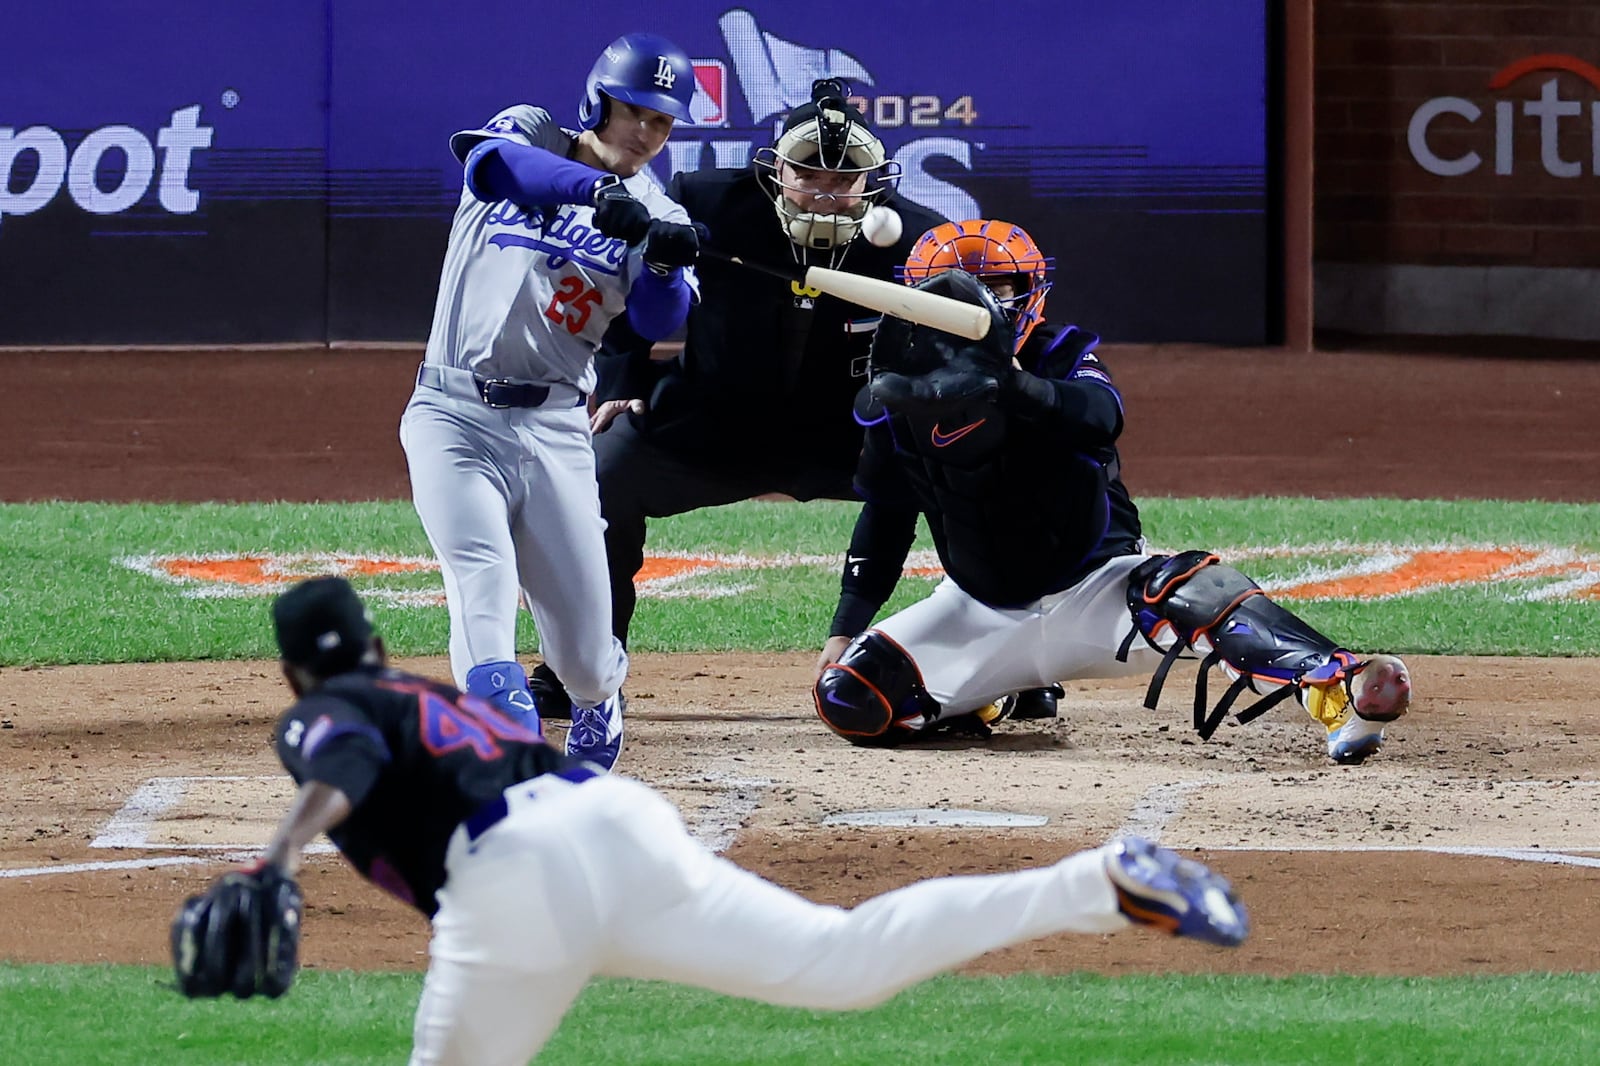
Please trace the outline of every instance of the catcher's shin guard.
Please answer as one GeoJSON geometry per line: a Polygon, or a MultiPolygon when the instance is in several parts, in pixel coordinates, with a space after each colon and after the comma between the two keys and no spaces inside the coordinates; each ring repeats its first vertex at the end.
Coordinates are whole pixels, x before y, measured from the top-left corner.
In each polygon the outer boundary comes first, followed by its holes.
{"type": "Polygon", "coordinates": [[[925,690],[917,666],[899,645],[874,629],[855,637],[837,661],[825,667],[813,689],[814,700],[819,716],[829,728],[854,744],[866,746],[892,746],[904,740],[938,716],[939,706],[925,690]]]}
{"type": "Polygon", "coordinates": [[[1152,557],[1129,574],[1128,601],[1136,625],[1117,653],[1122,662],[1137,634],[1165,655],[1148,688],[1144,706],[1154,710],[1171,664],[1187,649],[1203,656],[1194,699],[1194,726],[1204,740],[1211,736],[1246,687],[1265,696],[1236,715],[1240,723],[1251,721],[1300,689],[1319,696],[1337,684],[1348,690],[1349,680],[1364,664],[1286,609],[1269,599],[1256,583],[1209,552],[1189,551],[1172,556],[1152,557]],[[1235,679],[1214,707],[1208,710],[1207,678],[1210,670],[1221,662],[1235,679]]]}

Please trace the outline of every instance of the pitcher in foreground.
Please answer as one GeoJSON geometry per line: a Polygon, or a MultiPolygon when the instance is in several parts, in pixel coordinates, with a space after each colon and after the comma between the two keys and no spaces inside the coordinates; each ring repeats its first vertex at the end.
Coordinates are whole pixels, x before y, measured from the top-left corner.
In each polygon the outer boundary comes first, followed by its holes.
{"type": "Polygon", "coordinates": [[[648,786],[562,754],[494,703],[392,668],[356,594],[341,578],[315,578],[288,590],[272,606],[284,674],[297,699],[276,726],[277,753],[300,789],[260,860],[185,902],[171,928],[179,989],[192,996],[283,994],[296,972],[301,902],[294,879],[304,847],[324,831],[362,875],[420,910],[432,920],[431,959],[415,1021],[412,1064],[521,1065],[538,1052],[591,976],[669,980],[779,1005],[836,1010],[867,1008],[930,976],[1007,945],[1062,932],[1104,934],[1138,924],[1230,947],[1244,941],[1249,921],[1225,879],[1148,841],[1125,838],[1033,870],[921,881],[847,909],[814,904],[711,853],[689,835],[673,805],[648,786]]]}

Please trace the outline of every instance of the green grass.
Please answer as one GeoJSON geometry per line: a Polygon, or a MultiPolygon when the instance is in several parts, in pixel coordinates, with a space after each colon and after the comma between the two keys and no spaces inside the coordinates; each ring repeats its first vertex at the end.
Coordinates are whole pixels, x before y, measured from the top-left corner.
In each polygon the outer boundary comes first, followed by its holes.
{"type": "MultiPolygon", "coordinates": [[[[825,1013],[767,1007],[674,986],[622,981],[597,981],[581,997],[538,1062],[640,1064],[810,1066],[817,1063],[877,1065],[909,1063],[963,1066],[1060,1063],[1421,1064],[1589,1063],[1600,1031],[1600,979],[1593,975],[1527,975],[1495,978],[1409,979],[1092,976],[934,979],[869,1012],[825,1013]]],[[[177,1062],[194,1066],[299,1063],[341,1064],[404,1062],[420,980],[417,975],[304,972],[286,998],[276,1001],[186,1001],[177,995],[165,970],[137,967],[0,965],[0,1016],[7,1020],[9,1059],[35,1066],[177,1062]]]]}
{"type": "MultiPolygon", "coordinates": [[[[345,505],[270,504],[200,505],[0,504],[0,666],[271,657],[266,597],[199,599],[117,562],[124,557],[158,554],[337,552],[432,557],[410,504],[388,502],[345,505]]],[[[1388,542],[1416,545],[1524,544],[1600,554],[1600,506],[1527,503],[1272,499],[1229,501],[1154,499],[1142,504],[1151,543],[1165,549],[1388,542]]],[[[1378,602],[1336,601],[1303,603],[1294,608],[1314,625],[1354,648],[1426,653],[1600,655],[1600,600],[1521,602],[1508,598],[1508,589],[1479,585],[1378,602]]],[[[718,598],[641,599],[631,646],[642,651],[793,650],[819,648],[838,592],[837,566],[808,564],[719,574],[697,579],[698,588],[749,584],[749,592],[718,598]]],[[[787,553],[840,558],[857,509],[844,503],[751,503],[702,511],[652,523],[649,549],[769,556],[787,553]]],[[[443,607],[405,608],[373,603],[374,618],[396,654],[437,654],[447,645],[447,618],[443,607]]],[[[357,585],[422,593],[441,589],[437,572],[365,580],[357,585]]],[[[908,576],[886,608],[892,612],[927,594],[932,582],[908,576]]],[[[1257,559],[1240,564],[1263,581],[1289,572],[1295,560],[1257,559]]],[[[525,611],[519,620],[519,647],[538,647],[525,611]]]]}
{"type": "MultiPolygon", "coordinates": [[[[604,981],[591,986],[568,1016],[540,1063],[782,1064],[1271,1063],[1575,1064],[1593,1062],[1600,1028],[1600,979],[1593,975],[1537,975],[1444,979],[1189,977],[937,978],[868,1013],[824,1014],[764,1007],[671,986],[604,981]]],[[[408,503],[347,505],[0,505],[0,666],[272,656],[266,596],[202,600],[118,563],[123,557],[156,554],[339,552],[427,557],[430,550],[408,503]]],[[[189,1002],[176,995],[164,968],[0,965],[0,1009],[8,1061],[31,1064],[360,1064],[404,1061],[420,978],[415,975],[306,971],[284,1000],[189,1002]]],[[[1158,499],[1143,502],[1147,534],[1162,549],[1389,542],[1416,545],[1519,544],[1600,553],[1600,507],[1584,505],[1271,499],[1220,502],[1158,499]]],[[[1305,618],[1352,647],[1447,653],[1600,654],[1600,601],[1518,601],[1510,587],[1475,586],[1380,602],[1333,601],[1297,604],[1305,618]]],[[[700,579],[755,587],[731,598],[643,601],[633,630],[635,650],[810,650],[820,645],[837,590],[836,566],[801,565],[700,579]]],[[[765,555],[841,556],[856,510],[847,504],[745,504],[652,523],[651,549],[765,555]]],[[[445,648],[447,621],[443,607],[405,608],[373,604],[376,622],[398,654],[437,654],[445,648]]],[[[357,581],[363,589],[438,590],[437,573],[357,581]]],[[[1275,556],[1241,564],[1262,580],[1289,576],[1301,563],[1275,556]]],[[[887,609],[894,610],[926,594],[929,581],[907,579],[887,609]]],[[[536,646],[525,615],[521,644],[536,646]]]]}

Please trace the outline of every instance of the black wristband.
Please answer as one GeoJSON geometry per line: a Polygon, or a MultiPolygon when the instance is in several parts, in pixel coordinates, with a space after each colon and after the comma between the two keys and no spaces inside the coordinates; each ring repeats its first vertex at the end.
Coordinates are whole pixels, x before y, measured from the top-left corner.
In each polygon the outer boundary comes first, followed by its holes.
{"type": "Polygon", "coordinates": [[[1044,415],[1058,408],[1057,392],[1053,383],[1029,372],[1014,369],[1001,382],[999,400],[1002,407],[1013,413],[1027,415],[1044,415]]]}
{"type": "Polygon", "coordinates": [[[853,638],[866,630],[882,605],[853,592],[842,592],[830,629],[829,636],[848,636],[853,638]]]}

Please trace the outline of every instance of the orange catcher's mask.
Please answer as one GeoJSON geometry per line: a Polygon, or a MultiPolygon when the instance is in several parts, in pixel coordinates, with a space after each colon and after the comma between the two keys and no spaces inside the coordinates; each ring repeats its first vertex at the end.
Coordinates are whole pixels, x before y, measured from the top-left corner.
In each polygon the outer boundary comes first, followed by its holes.
{"type": "Polygon", "coordinates": [[[901,280],[912,285],[949,269],[961,269],[980,278],[1014,278],[1014,295],[1001,302],[1015,329],[1015,350],[1019,352],[1029,335],[1041,319],[1046,296],[1053,283],[1047,279],[1055,260],[1043,255],[1028,233],[1019,226],[1006,221],[980,219],[943,223],[924,234],[914,246],[904,266],[896,270],[901,280]]]}

